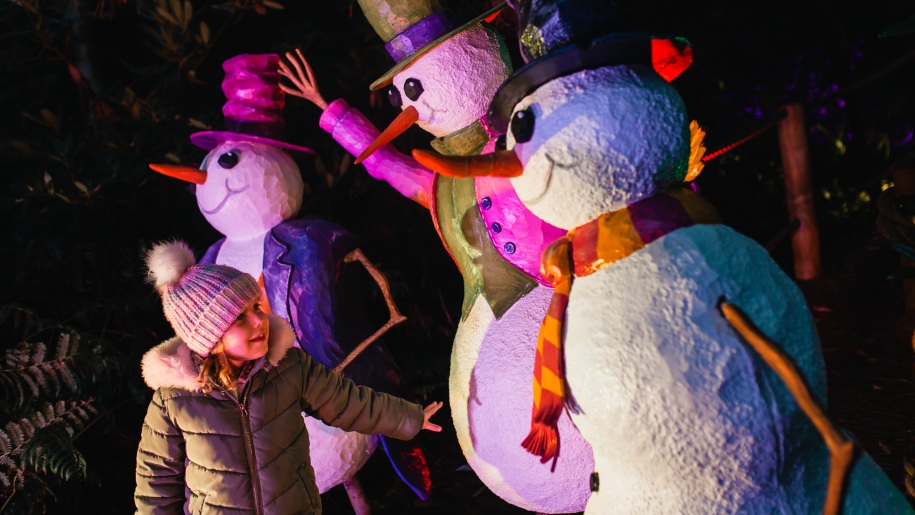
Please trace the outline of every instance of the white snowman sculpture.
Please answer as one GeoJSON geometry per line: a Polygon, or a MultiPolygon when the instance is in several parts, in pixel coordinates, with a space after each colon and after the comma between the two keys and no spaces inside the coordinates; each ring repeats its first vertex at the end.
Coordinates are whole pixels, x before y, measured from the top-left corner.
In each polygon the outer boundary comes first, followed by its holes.
{"type": "Polygon", "coordinates": [[[428,207],[442,239],[464,277],[464,303],[453,346],[449,383],[450,407],[458,441],[470,467],[490,490],[510,504],[541,513],[566,513],[582,511],[590,494],[589,477],[593,469],[593,453],[566,414],[559,419],[559,430],[564,439],[563,456],[550,466],[540,466],[539,460],[516,444],[527,433],[532,393],[528,384],[536,352],[537,330],[550,302],[552,290],[539,273],[539,256],[550,242],[565,233],[534,216],[518,199],[508,179],[496,177],[454,179],[439,176],[386,143],[415,123],[436,137],[432,144],[436,151],[448,155],[486,154],[495,149],[498,134],[487,124],[484,115],[494,93],[511,71],[507,48],[497,33],[481,21],[498,14],[502,4],[462,24],[436,0],[360,0],[360,6],[397,64],[370,87],[375,90],[390,85],[387,96],[403,112],[381,133],[358,111],[339,98],[328,104],[318,93],[312,72],[302,55],[287,54],[291,64],[280,69],[293,85],[284,87],[287,92],[308,99],[324,110],[319,124],[364,164],[369,175],[386,181],[406,197],[428,207]]]}
{"type": "MultiPolygon", "coordinates": [[[[198,207],[208,222],[226,237],[211,246],[199,262],[230,265],[259,279],[271,311],[287,320],[295,330],[297,345],[326,367],[337,366],[366,334],[366,321],[344,263],[353,257],[372,268],[357,249],[353,237],[341,227],[320,219],[294,219],[302,205],[303,183],[300,170],[287,151],[312,153],[311,149],[281,140],[284,96],[278,85],[277,54],[235,56],[223,64],[226,74],[222,86],[228,100],[223,109],[229,130],[199,132],[190,136],[193,143],[209,151],[200,168],[155,164],[149,166],[155,171],[194,183],[198,207]]],[[[362,502],[361,489],[354,476],[376,449],[382,437],[339,430],[305,415],[309,435],[311,460],[320,493],[343,482],[358,513],[367,513],[368,505],[362,502]]],[[[345,375],[362,384],[389,391],[398,390],[399,374],[389,355],[377,345],[368,348],[343,371],[345,375]]],[[[421,450],[413,444],[390,442],[384,448],[401,477],[423,500],[429,496],[428,469],[421,450]]]]}
{"type": "MultiPolygon", "coordinates": [[[[793,358],[816,398],[826,399],[825,371],[815,327],[800,292],[757,244],[718,223],[714,210],[682,184],[687,171],[690,142],[686,110],[676,90],[664,80],[681,71],[688,51],[684,41],[625,33],[578,33],[583,12],[600,13],[600,3],[533,1],[519,5],[526,54],[533,58],[499,89],[488,116],[494,127],[508,130],[507,149],[486,160],[440,156],[426,151],[413,151],[419,161],[449,176],[500,174],[509,177],[524,205],[544,220],[570,232],[545,251],[542,267],[557,289],[541,330],[534,384],[535,410],[525,448],[548,459],[564,451],[555,433],[555,417],[567,406],[577,427],[594,449],[595,466],[586,513],[814,513],[823,508],[831,459],[822,439],[778,376],[730,326],[717,306],[724,300],[739,307],[793,358]]],[[[869,456],[861,454],[851,467],[844,499],[844,513],[911,513],[910,507],[869,456]]]]}

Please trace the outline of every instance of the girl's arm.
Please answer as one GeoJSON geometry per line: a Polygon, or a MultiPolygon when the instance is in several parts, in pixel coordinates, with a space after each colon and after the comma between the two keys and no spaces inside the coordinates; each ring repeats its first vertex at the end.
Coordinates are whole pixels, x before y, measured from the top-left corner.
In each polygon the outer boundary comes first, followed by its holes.
{"type": "MultiPolygon", "coordinates": [[[[297,56],[287,51],[286,58],[295,69],[295,73],[281,60],[278,73],[292,82],[293,88],[284,84],[280,86],[286,93],[303,98],[313,103],[323,111],[319,125],[353,156],[357,156],[372,143],[381,132],[358,110],[350,107],[344,99],[338,99],[328,104],[319,93],[312,69],[300,51],[296,50],[297,56]]],[[[413,200],[426,207],[430,207],[433,193],[434,172],[422,166],[411,156],[397,151],[391,144],[383,146],[362,162],[369,174],[373,177],[387,182],[404,196],[413,200]]]]}
{"type": "Polygon", "coordinates": [[[412,439],[425,425],[427,417],[421,406],[397,397],[375,391],[367,387],[357,385],[351,380],[345,378],[316,362],[304,352],[300,352],[303,377],[303,387],[301,398],[303,410],[328,424],[347,431],[355,431],[366,434],[378,433],[393,438],[404,440],[412,439]]]}
{"type": "Polygon", "coordinates": [[[142,435],[137,456],[135,503],[137,508],[137,513],[182,513],[185,500],[185,444],[184,437],[170,419],[160,390],[157,390],[150,404],[142,429],[142,435]]]}

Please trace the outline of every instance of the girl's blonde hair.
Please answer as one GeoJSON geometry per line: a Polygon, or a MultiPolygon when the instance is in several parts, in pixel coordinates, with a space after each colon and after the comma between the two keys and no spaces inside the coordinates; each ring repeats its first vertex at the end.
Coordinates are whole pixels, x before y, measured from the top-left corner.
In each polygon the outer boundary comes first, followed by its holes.
{"type": "Polygon", "coordinates": [[[198,365],[199,373],[197,379],[201,386],[202,391],[206,394],[212,393],[214,380],[219,385],[227,389],[231,389],[235,387],[237,383],[237,378],[234,371],[225,354],[221,339],[206,358],[200,358],[198,365]]]}

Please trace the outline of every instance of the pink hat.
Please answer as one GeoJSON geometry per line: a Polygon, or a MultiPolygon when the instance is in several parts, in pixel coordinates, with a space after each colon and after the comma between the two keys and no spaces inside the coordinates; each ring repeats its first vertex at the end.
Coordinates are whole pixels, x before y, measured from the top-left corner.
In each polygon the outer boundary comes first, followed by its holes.
{"type": "Polygon", "coordinates": [[[223,65],[226,75],[221,85],[227,100],[222,109],[228,131],[209,131],[199,132],[191,135],[192,143],[206,150],[211,150],[225,141],[245,141],[263,144],[285,149],[311,153],[315,152],[310,148],[289,143],[280,140],[285,123],[281,111],[285,103],[284,93],[279,86],[278,64],[280,59],[278,54],[242,54],[226,60],[223,65]]]}
{"type": "Polygon", "coordinates": [[[231,325],[250,303],[261,295],[260,287],[250,275],[228,266],[212,264],[196,265],[193,254],[185,242],[178,241],[156,244],[147,254],[148,279],[157,289],[162,296],[164,314],[176,333],[192,351],[203,357],[207,357],[231,325]]]}

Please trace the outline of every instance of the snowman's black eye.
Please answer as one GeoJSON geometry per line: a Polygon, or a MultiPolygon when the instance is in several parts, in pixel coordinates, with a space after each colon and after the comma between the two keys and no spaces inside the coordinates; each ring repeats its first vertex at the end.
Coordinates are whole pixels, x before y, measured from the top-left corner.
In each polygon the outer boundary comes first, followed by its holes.
{"type": "Polygon", "coordinates": [[[510,129],[516,142],[521,143],[529,141],[532,137],[534,129],[534,115],[532,110],[529,106],[528,108],[517,112],[514,114],[510,123],[510,129]]]}
{"type": "Polygon", "coordinates": [[[497,141],[496,139],[495,149],[498,150],[506,150],[507,146],[506,135],[502,134],[502,135],[498,136],[497,141]]]}
{"type": "Polygon", "coordinates": [[[421,83],[418,79],[412,78],[408,78],[404,84],[404,92],[409,99],[413,101],[416,101],[424,91],[421,83]]]}
{"type": "Polygon", "coordinates": [[[231,150],[220,155],[217,161],[220,166],[225,169],[230,169],[237,165],[239,158],[239,152],[236,150],[231,150]]]}
{"type": "Polygon", "coordinates": [[[396,87],[392,85],[387,90],[387,94],[389,101],[393,107],[397,108],[401,108],[402,104],[403,104],[400,92],[396,87]]]}

